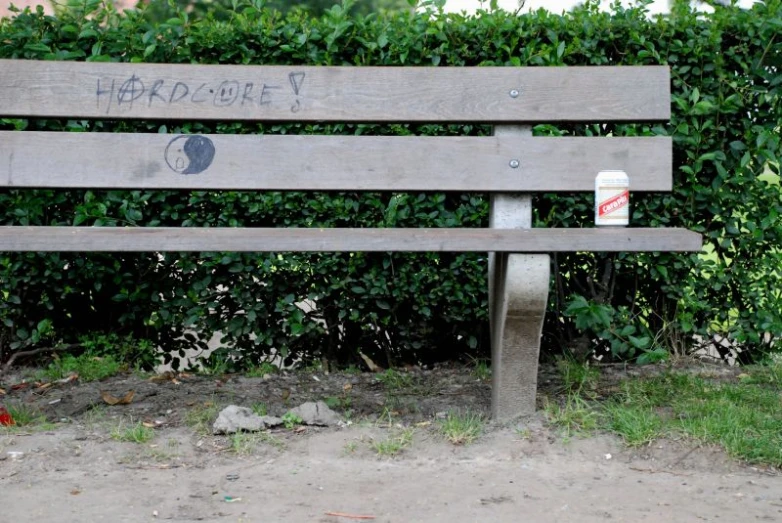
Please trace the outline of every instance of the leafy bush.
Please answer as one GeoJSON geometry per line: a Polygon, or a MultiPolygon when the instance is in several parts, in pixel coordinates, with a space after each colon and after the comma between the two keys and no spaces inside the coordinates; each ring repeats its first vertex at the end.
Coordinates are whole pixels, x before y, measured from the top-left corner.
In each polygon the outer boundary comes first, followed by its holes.
{"type": "MultiPolygon", "coordinates": [[[[629,343],[606,342],[620,359],[659,348],[640,342],[646,337],[668,346],[690,343],[692,334],[723,333],[754,349],[768,345],[762,333],[782,333],[781,261],[782,207],[779,185],[782,39],[778,38],[782,17],[779,0],[770,0],[749,10],[717,6],[713,15],[697,14],[680,3],[668,17],[649,17],[644,6],[601,12],[590,2],[563,16],[540,11],[520,16],[497,10],[474,15],[445,14],[431,1],[428,10],[354,16],[338,5],[317,19],[300,10],[286,14],[264,8],[263,0],[240,1],[225,21],[174,10],[172,17],[154,25],[145,11],[118,13],[101,1],[73,1],[55,17],[28,10],[0,22],[0,58],[187,63],[455,66],[671,65],[673,117],[668,125],[537,125],[535,135],[672,135],[674,142],[674,193],[632,195],[634,226],[683,226],[704,233],[707,255],[578,253],[553,256],[554,278],[543,344],[553,352],[601,337],[607,322],[577,323],[579,306],[606,311],[609,326],[629,343]]],[[[226,361],[250,367],[259,365],[273,349],[286,356],[359,364],[358,349],[373,359],[394,364],[484,355],[488,344],[485,254],[256,254],[236,253],[164,254],[0,253],[0,361],[14,351],[56,340],[71,341],[96,330],[155,341],[174,359],[185,347],[200,346],[216,331],[223,332],[226,361]],[[315,310],[298,306],[304,299],[318,302],[315,310]]],[[[484,194],[289,193],[270,192],[17,190],[1,189],[0,223],[7,225],[179,226],[486,227],[488,206],[484,194]]],[[[174,122],[35,119],[1,119],[1,129],[100,132],[484,135],[491,128],[473,125],[264,124],[240,122],[174,122]]],[[[585,195],[558,194],[535,197],[536,224],[543,227],[591,226],[593,200],[585,195]]]]}

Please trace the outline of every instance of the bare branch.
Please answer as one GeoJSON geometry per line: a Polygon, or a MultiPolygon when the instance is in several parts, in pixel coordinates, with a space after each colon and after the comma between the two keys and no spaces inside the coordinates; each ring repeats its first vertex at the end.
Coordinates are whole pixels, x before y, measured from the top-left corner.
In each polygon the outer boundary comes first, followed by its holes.
{"type": "Polygon", "coordinates": [[[12,354],[0,371],[0,376],[4,375],[10,368],[14,364],[17,359],[28,357],[47,352],[59,352],[72,350],[84,347],[80,344],[67,344],[65,345],[60,345],[52,347],[46,347],[25,351],[16,352],[12,354]]]}

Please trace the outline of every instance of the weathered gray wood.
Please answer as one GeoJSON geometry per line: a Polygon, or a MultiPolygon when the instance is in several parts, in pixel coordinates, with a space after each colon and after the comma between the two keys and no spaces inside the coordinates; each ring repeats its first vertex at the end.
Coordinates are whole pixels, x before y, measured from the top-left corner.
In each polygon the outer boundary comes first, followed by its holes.
{"type": "Polygon", "coordinates": [[[509,122],[616,121],[666,120],[670,117],[669,69],[661,66],[625,67],[488,67],[456,68],[414,67],[332,67],[98,63],[50,61],[2,60],[0,64],[0,114],[7,116],[47,116],[51,117],[246,120],[287,121],[509,122]]]}
{"type": "Polygon", "coordinates": [[[93,251],[100,252],[145,251],[177,252],[192,251],[288,252],[299,251],[326,252],[392,251],[503,252],[635,251],[699,251],[702,244],[700,235],[684,229],[664,228],[517,229],[387,229],[377,228],[355,229],[277,228],[137,228],[0,226],[0,251],[93,251]]]}
{"type": "Polygon", "coordinates": [[[669,137],[607,138],[556,138],[512,136],[476,137],[402,137],[209,135],[185,136],[150,134],[9,132],[0,132],[0,186],[23,187],[201,189],[463,191],[593,191],[595,174],[602,169],[621,169],[629,173],[632,191],[670,191],[672,178],[671,141],[669,137]],[[520,162],[517,168],[510,167],[513,160],[520,162]]]}

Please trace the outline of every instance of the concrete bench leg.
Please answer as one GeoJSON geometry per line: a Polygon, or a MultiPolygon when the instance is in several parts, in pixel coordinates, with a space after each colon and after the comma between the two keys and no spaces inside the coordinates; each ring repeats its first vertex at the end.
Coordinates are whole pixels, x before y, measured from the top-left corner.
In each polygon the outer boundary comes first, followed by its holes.
{"type": "MultiPolygon", "coordinates": [[[[492,417],[497,421],[535,413],[538,363],[542,327],[547,304],[550,274],[550,261],[548,255],[532,255],[489,253],[489,304],[492,353],[492,417]]],[[[497,194],[491,198],[490,227],[503,229],[532,228],[532,196],[497,194]]],[[[496,126],[495,135],[531,136],[532,132],[530,126],[496,126]]],[[[525,176],[522,170],[518,175],[525,176]]]]}
{"type": "Polygon", "coordinates": [[[490,279],[490,320],[492,352],[492,419],[503,420],[535,413],[538,362],[542,329],[548,294],[550,270],[549,255],[496,254],[490,257],[489,275],[490,279]]]}

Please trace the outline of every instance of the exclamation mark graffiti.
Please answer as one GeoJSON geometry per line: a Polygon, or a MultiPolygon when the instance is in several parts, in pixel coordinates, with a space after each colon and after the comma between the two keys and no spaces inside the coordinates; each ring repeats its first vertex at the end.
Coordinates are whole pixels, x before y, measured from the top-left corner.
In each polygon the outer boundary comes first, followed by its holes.
{"type": "Polygon", "coordinates": [[[297,97],[294,104],[291,107],[291,112],[296,113],[301,109],[301,104],[298,98],[305,76],[305,72],[294,72],[289,74],[289,81],[294,92],[297,97]]]}

